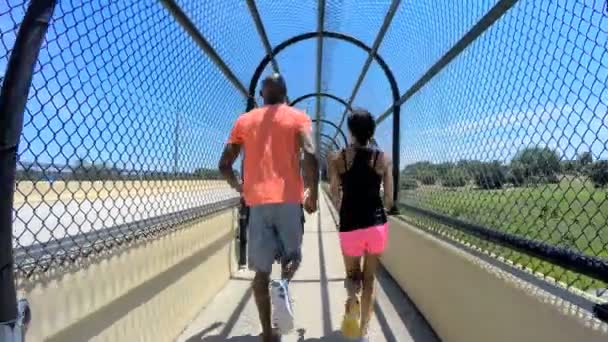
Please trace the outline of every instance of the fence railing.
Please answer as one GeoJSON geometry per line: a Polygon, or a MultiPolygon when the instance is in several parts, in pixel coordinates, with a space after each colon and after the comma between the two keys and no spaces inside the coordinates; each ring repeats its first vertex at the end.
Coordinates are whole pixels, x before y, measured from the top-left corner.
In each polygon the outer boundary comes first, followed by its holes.
{"type": "Polygon", "coordinates": [[[512,6],[499,13],[494,22],[463,48],[454,52],[449,62],[404,101],[401,112],[408,114],[401,131],[405,143],[401,147],[404,164],[400,184],[403,213],[419,226],[482,248],[488,253],[507,260],[566,287],[585,291],[599,301],[608,294],[608,89],[605,82],[608,71],[608,18],[602,10],[602,2],[556,2],[512,1],[512,6]]]}
{"type": "MultiPolygon", "coordinates": [[[[214,170],[232,123],[242,111],[254,107],[258,80],[267,68],[298,75],[293,100],[314,91],[316,122],[329,130],[316,136],[325,149],[334,149],[347,109],[361,102],[378,114],[377,123],[402,110],[404,117],[393,115],[392,142],[378,135],[380,145],[393,152],[404,213],[421,227],[469,243],[567,286],[592,293],[598,302],[607,285],[608,233],[608,92],[605,81],[608,76],[608,23],[603,1],[546,2],[507,0],[421,5],[418,13],[397,0],[381,4],[353,1],[351,7],[384,17],[356,16],[351,32],[341,33],[339,2],[292,3],[276,14],[269,2],[124,1],[33,1],[31,6],[54,12],[47,35],[45,21],[26,20],[27,1],[15,0],[0,8],[0,70],[8,69],[3,80],[2,102],[18,89],[22,95],[2,104],[2,140],[1,187],[15,197],[0,196],[1,206],[0,241],[7,243],[13,227],[12,246],[0,249],[0,253],[14,248],[17,270],[25,277],[134,240],[157,235],[180,223],[238,202],[214,170]],[[319,65],[340,57],[335,46],[349,43],[343,57],[360,54],[362,64],[350,97],[336,95],[352,62],[345,58],[331,68],[319,65]],[[300,52],[313,41],[318,48],[311,54],[311,67],[317,62],[314,82],[304,82],[299,61],[288,64],[283,50],[300,52]],[[388,109],[374,107],[381,102],[366,95],[367,90],[385,89],[388,109]],[[288,13],[315,16],[310,20],[289,21],[288,13]],[[411,30],[410,22],[431,22],[422,30],[411,30]],[[41,40],[41,44],[23,44],[29,35],[41,40]],[[22,43],[27,59],[19,59],[19,38],[22,43]],[[340,111],[325,102],[324,97],[334,99],[340,111]],[[425,49],[417,50],[408,42],[417,41],[425,49]],[[264,27],[275,22],[281,30],[264,27]],[[26,64],[8,63],[10,57],[26,64]],[[374,22],[379,29],[369,36],[374,22]],[[371,80],[384,76],[381,85],[371,80]],[[316,89],[302,89],[305,83],[316,89]]],[[[246,238],[243,223],[240,231],[243,249],[246,238]]],[[[3,255],[0,260],[13,262],[13,255],[3,255]]],[[[13,277],[11,268],[1,268],[13,277]]]]}
{"type": "MultiPolygon", "coordinates": [[[[40,48],[35,45],[26,47],[26,53],[34,55],[30,90],[22,89],[22,101],[25,106],[22,123],[18,109],[14,110],[19,126],[12,129],[20,137],[14,198],[13,244],[16,269],[25,277],[125,243],[167,231],[178,223],[195,218],[221,208],[238,204],[237,196],[220,178],[216,166],[231,123],[243,110],[246,99],[219,68],[217,58],[209,51],[201,51],[203,43],[184,33],[183,22],[176,21],[167,7],[142,1],[122,2],[68,2],[34,1],[29,8],[45,5],[52,13],[52,23],[40,48]]],[[[3,25],[9,27],[1,33],[0,67],[5,70],[18,29],[25,34],[37,31],[36,22],[21,21],[26,9],[26,2],[11,1],[8,11],[0,13],[3,25]]],[[[9,63],[3,90],[14,91],[9,75],[27,80],[28,70],[15,70],[9,63]]]]}

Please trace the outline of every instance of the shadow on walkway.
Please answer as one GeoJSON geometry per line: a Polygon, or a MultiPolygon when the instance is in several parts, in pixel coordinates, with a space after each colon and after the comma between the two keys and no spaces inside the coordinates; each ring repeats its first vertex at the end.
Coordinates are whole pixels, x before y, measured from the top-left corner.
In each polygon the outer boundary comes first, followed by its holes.
{"type": "MultiPolygon", "coordinates": [[[[388,342],[441,342],[431,327],[418,310],[413,302],[384,268],[380,267],[377,273],[377,284],[378,290],[376,300],[374,304],[374,314],[380,329],[370,332],[375,338],[388,342]]],[[[299,329],[295,333],[284,336],[283,340],[302,342],[330,342],[353,341],[344,337],[339,330],[334,330],[337,322],[332,322],[332,312],[330,305],[331,292],[328,284],[336,282],[343,282],[343,278],[334,276],[335,269],[332,270],[334,277],[329,278],[326,263],[334,258],[340,257],[339,253],[331,249],[326,249],[328,235],[323,233],[335,233],[336,222],[330,206],[324,201],[325,205],[321,205],[315,227],[311,227],[313,222],[307,222],[309,231],[317,234],[319,264],[312,267],[318,267],[318,279],[310,279],[294,280],[293,283],[318,283],[320,289],[307,294],[320,300],[317,314],[320,320],[307,320],[308,324],[320,324],[315,327],[315,335],[323,334],[323,337],[307,337],[307,329],[299,329]]],[[[241,327],[234,329],[243,315],[247,303],[252,301],[252,290],[249,286],[225,321],[217,321],[188,338],[185,342],[252,342],[261,340],[255,327],[247,327],[252,329],[250,333],[241,327]],[[234,334],[239,335],[229,337],[234,334]]],[[[231,281],[252,281],[249,277],[241,276],[232,276],[231,281]]],[[[248,317],[247,324],[253,323],[252,319],[256,321],[257,317],[248,317]]],[[[248,311],[249,316],[254,314],[248,311]]]]}
{"type": "MultiPolygon", "coordinates": [[[[239,336],[235,336],[228,338],[224,336],[220,335],[214,335],[202,337],[199,333],[198,335],[190,338],[187,342],[259,342],[260,340],[259,335],[251,335],[251,334],[239,336]]],[[[325,337],[317,338],[306,338],[302,332],[299,332],[300,335],[297,341],[300,342],[335,342],[352,341],[345,338],[337,331],[336,331],[325,337]]]]}

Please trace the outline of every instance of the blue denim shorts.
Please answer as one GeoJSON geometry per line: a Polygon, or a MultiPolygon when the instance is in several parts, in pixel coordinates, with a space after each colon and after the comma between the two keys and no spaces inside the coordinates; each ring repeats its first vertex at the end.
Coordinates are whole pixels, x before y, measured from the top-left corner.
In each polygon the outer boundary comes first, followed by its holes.
{"type": "Polygon", "coordinates": [[[303,235],[304,216],[301,204],[282,203],[278,204],[269,204],[250,206],[248,225],[248,254],[249,268],[257,272],[271,273],[272,265],[277,258],[284,264],[301,261],[301,250],[303,235]]]}

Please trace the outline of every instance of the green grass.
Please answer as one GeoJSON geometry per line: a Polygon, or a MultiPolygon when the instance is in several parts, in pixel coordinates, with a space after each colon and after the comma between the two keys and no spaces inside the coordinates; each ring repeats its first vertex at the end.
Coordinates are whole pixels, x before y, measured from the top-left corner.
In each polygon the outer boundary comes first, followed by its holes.
{"type": "Polygon", "coordinates": [[[596,189],[588,182],[571,178],[555,184],[497,190],[480,190],[469,187],[450,190],[436,186],[420,187],[416,190],[406,190],[401,192],[401,200],[405,203],[426,208],[468,221],[525,237],[573,249],[592,256],[608,257],[608,194],[606,190],[596,189]]]}

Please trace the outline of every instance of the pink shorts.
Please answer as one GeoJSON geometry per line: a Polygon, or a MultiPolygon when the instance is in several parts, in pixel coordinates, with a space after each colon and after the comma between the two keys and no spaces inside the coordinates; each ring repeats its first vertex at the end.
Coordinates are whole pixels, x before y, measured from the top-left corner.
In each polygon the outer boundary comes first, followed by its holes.
{"type": "Polygon", "coordinates": [[[362,256],[366,254],[380,254],[384,252],[388,236],[388,222],[384,224],[365,228],[358,229],[348,232],[340,232],[339,234],[342,251],[345,256],[362,256]]]}

